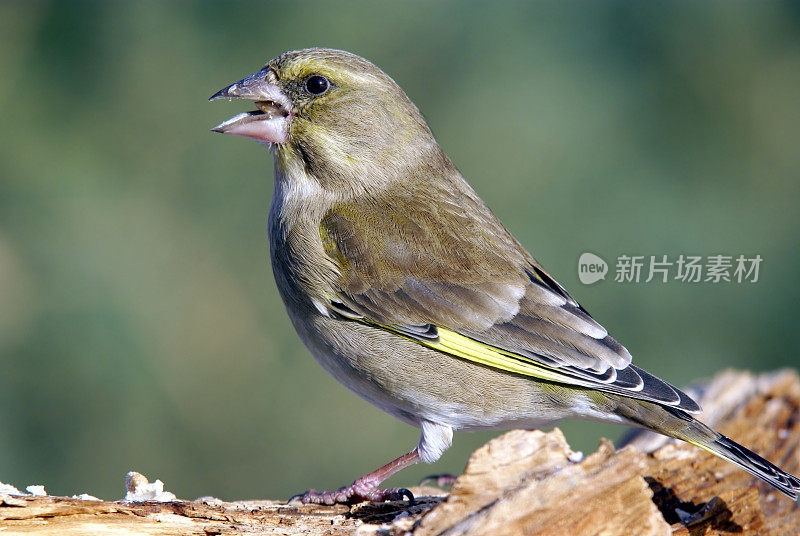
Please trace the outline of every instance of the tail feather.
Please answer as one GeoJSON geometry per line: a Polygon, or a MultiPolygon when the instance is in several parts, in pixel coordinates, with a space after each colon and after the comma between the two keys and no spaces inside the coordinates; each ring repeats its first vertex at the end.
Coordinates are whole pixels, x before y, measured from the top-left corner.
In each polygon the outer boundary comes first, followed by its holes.
{"type": "Polygon", "coordinates": [[[717,437],[709,441],[699,441],[695,439],[685,439],[689,442],[736,465],[767,483],[783,493],[795,501],[800,501],[800,479],[784,471],[765,459],[721,434],[714,432],[717,437]]]}
{"type": "Polygon", "coordinates": [[[628,398],[609,398],[616,404],[610,409],[613,413],[627,419],[631,424],[688,442],[737,466],[762,480],[795,501],[800,502],[800,479],[782,470],[767,460],[709,427],[679,408],[656,404],[628,398]]]}
{"type": "Polygon", "coordinates": [[[736,465],[780,491],[793,500],[800,502],[800,479],[782,470],[767,460],[709,427],[688,414],[673,408],[661,407],[674,418],[668,420],[655,429],[665,434],[683,440],[736,465]]]}

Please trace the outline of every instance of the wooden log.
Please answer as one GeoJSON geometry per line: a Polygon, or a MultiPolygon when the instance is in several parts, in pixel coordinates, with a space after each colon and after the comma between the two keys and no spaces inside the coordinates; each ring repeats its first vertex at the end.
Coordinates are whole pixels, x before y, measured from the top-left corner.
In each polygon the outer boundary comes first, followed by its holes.
{"type": "MultiPolygon", "coordinates": [[[[558,428],[550,432],[512,430],[475,451],[447,497],[431,488],[412,488],[418,498],[414,507],[403,501],[349,506],[296,505],[275,501],[242,501],[227,503],[212,499],[133,502],[88,501],[62,497],[41,497],[0,494],[0,535],[201,535],[275,534],[417,536],[494,535],[682,535],[786,536],[800,534],[800,507],[745,472],[690,445],[645,432],[632,435],[619,450],[603,439],[597,451],[582,459],[571,450],[558,428]]],[[[702,420],[796,475],[800,472],[800,379],[794,370],[756,376],[750,373],[727,371],[691,391],[705,409],[702,420]]]]}

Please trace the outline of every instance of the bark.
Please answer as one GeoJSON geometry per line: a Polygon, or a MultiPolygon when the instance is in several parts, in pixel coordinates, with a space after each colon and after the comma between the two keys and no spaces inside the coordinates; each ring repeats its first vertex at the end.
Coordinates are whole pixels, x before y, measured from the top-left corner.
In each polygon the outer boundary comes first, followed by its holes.
{"type": "MultiPolygon", "coordinates": [[[[541,535],[682,535],[753,535],[782,536],[800,533],[800,507],[745,472],[697,448],[650,433],[633,434],[619,450],[603,439],[597,451],[581,460],[570,448],[557,428],[549,433],[517,430],[505,434],[475,451],[446,498],[432,488],[414,488],[417,505],[400,502],[333,507],[288,505],[277,501],[241,501],[232,503],[210,500],[129,503],[79,500],[66,498],[0,495],[0,534],[71,535],[236,535],[240,534],[385,535],[411,534],[415,536],[536,534],[541,535]]],[[[785,371],[757,376],[744,372],[724,372],[692,393],[704,408],[703,421],[794,474],[800,473],[800,379],[795,371],[785,371]]]]}

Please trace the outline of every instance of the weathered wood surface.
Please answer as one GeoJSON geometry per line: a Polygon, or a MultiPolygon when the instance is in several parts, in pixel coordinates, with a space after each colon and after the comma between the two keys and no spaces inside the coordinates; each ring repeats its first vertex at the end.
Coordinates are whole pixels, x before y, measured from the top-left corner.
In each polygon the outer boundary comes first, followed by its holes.
{"type": "MultiPolygon", "coordinates": [[[[286,535],[401,535],[428,536],[537,534],[580,536],[584,535],[783,536],[800,534],[800,507],[733,466],[691,446],[647,433],[637,434],[619,451],[604,440],[596,452],[581,460],[570,450],[560,431],[544,432],[511,431],[475,451],[447,497],[435,496],[433,488],[414,488],[418,503],[411,508],[406,502],[331,507],[289,504],[273,501],[246,501],[227,503],[213,500],[131,503],[75,500],[67,498],[0,495],[0,536],[14,534],[49,535],[228,535],[251,534],[286,535]]],[[[756,377],[748,373],[726,372],[693,393],[705,408],[704,421],[793,473],[800,474],[800,380],[795,372],[785,371],[756,377]]]]}

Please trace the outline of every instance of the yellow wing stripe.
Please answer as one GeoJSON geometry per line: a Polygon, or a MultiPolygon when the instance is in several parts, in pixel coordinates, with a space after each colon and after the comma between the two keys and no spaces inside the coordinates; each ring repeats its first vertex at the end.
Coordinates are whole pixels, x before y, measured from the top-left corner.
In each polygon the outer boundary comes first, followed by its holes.
{"type": "Polygon", "coordinates": [[[544,380],[575,385],[590,385],[590,383],[561,373],[542,364],[536,363],[522,356],[473,339],[448,329],[436,326],[438,338],[432,339],[412,337],[408,333],[393,326],[371,321],[363,317],[347,317],[353,320],[385,330],[432,349],[469,361],[504,371],[544,380]]]}
{"type": "Polygon", "coordinates": [[[390,331],[424,346],[476,363],[505,371],[555,382],[566,382],[579,385],[583,383],[528,360],[515,354],[478,341],[450,330],[437,327],[438,335],[438,340],[432,340],[420,338],[413,338],[389,326],[377,324],[380,328],[390,331]]]}
{"type": "MultiPolygon", "coordinates": [[[[382,324],[362,317],[351,319],[392,333],[421,345],[452,356],[495,369],[547,381],[609,392],[666,406],[676,406],[680,409],[689,413],[699,413],[699,408],[693,408],[690,399],[668,384],[662,382],[664,387],[671,389],[677,398],[675,400],[658,398],[657,394],[641,393],[624,385],[620,385],[601,379],[583,378],[516,353],[482,342],[448,329],[435,326],[438,337],[428,338],[427,333],[423,336],[415,336],[414,331],[405,330],[398,326],[382,324]]],[[[710,446],[696,445],[719,456],[710,446]]],[[[691,439],[681,438],[691,443],[691,439]]]]}
{"type": "Polygon", "coordinates": [[[521,361],[522,357],[480,342],[455,332],[439,328],[439,341],[419,341],[424,345],[467,360],[502,370],[552,381],[564,381],[564,376],[530,362],[521,361]]]}

